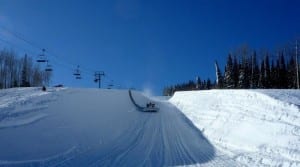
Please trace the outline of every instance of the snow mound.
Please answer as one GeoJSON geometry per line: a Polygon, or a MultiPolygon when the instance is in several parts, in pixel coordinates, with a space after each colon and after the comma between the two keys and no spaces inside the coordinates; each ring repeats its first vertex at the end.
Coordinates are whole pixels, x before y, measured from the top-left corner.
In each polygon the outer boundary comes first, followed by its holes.
{"type": "Polygon", "coordinates": [[[54,101],[55,97],[55,93],[63,88],[55,88],[57,89],[52,88],[47,91],[41,91],[41,88],[14,88],[12,89],[0,90],[0,129],[20,126],[33,123],[47,116],[47,114],[42,112],[44,110],[48,107],[48,102],[54,101]]]}
{"type": "Polygon", "coordinates": [[[300,166],[300,111],[299,107],[300,101],[300,91],[296,90],[257,90],[253,91],[245,90],[211,90],[207,91],[197,91],[177,92],[169,101],[182,111],[193,123],[196,127],[200,129],[203,133],[216,147],[225,151],[239,162],[248,166],[300,166]]]}

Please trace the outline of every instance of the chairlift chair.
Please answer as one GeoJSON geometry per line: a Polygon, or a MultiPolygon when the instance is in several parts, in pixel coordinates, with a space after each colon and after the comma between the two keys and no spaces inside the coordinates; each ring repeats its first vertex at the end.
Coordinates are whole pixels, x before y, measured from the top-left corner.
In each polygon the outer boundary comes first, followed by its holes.
{"type": "Polygon", "coordinates": [[[39,63],[43,63],[47,62],[47,60],[45,54],[44,55],[45,49],[41,50],[43,51],[43,53],[39,55],[38,56],[37,62],[39,63]]]}
{"type": "Polygon", "coordinates": [[[52,72],[53,70],[51,64],[50,66],[48,59],[47,61],[47,65],[45,69],[46,72],[52,72]]]}
{"type": "Polygon", "coordinates": [[[113,84],[109,84],[108,87],[108,89],[112,89],[114,85],[113,84]]]}
{"type": "Polygon", "coordinates": [[[79,69],[79,65],[78,65],[76,70],[74,71],[73,75],[74,75],[76,79],[83,79],[81,77],[81,73],[79,69]]]}
{"type": "Polygon", "coordinates": [[[73,75],[78,76],[82,75],[80,74],[79,65],[78,65],[73,74],[73,75]]]}
{"type": "Polygon", "coordinates": [[[76,79],[82,79],[81,76],[81,74],[79,70],[78,69],[76,70],[75,71],[73,74],[74,75],[76,79]]]}
{"type": "Polygon", "coordinates": [[[39,63],[45,63],[47,61],[44,55],[39,55],[37,61],[39,63]]]}
{"type": "Polygon", "coordinates": [[[113,81],[112,79],[108,85],[108,87],[112,88],[114,86],[113,81]]]}
{"type": "Polygon", "coordinates": [[[45,69],[46,72],[52,72],[53,70],[51,66],[52,65],[47,65],[47,67],[45,69]]]}
{"type": "Polygon", "coordinates": [[[79,71],[75,71],[73,74],[73,75],[78,76],[80,76],[81,75],[79,71]]]}

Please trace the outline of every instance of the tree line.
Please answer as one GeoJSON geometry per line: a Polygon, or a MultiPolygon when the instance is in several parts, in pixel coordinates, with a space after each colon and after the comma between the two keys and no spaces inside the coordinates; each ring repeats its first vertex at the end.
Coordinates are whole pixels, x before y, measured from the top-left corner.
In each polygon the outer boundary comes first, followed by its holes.
{"type": "Polygon", "coordinates": [[[298,87],[297,80],[297,73],[299,75],[299,68],[297,72],[296,53],[294,49],[290,48],[279,49],[275,54],[272,54],[268,51],[263,51],[258,54],[255,50],[251,50],[246,47],[240,49],[234,55],[230,53],[227,57],[227,61],[223,75],[216,61],[215,63],[217,81],[216,84],[216,88],[235,89],[254,89],[258,88],[269,89],[271,88],[276,89],[295,89],[298,87]]]}
{"type": "Polygon", "coordinates": [[[5,49],[0,50],[0,89],[3,89],[17,87],[31,87],[47,85],[49,84],[51,77],[51,72],[48,72],[42,69],[38,63],[35,63],[32,58],[26,55],[22,57],[17,56],[17,55],[14,51],[5,49]]]}
{"type": "Polygon", "coordinates": [[[266,50],[261,50],[259,53],[255,50],[251,49],[247,46],[244,46],[237,49],[233,52],[228,54],[226,64],[224,68],[224,74],[221,70],[216,60],[215,62],[216,76],[216,80],[213,82],[209,79],[201,81],[199,77],[196,78],[196,81],[189,81],[185,83],[179,84],[172,86],[168,86],[163,89],[163,95],[171,96],[177,91],[195,90],[216,89],[255,89],[259,88],[264,89],[294,89],[298,88],[298,84],[297,75],[299,78],[299,66],[296,61],[296,53],[295,49],[290,47],[286,47],[279,49],[274,53],[272,53],[266,50]]]}

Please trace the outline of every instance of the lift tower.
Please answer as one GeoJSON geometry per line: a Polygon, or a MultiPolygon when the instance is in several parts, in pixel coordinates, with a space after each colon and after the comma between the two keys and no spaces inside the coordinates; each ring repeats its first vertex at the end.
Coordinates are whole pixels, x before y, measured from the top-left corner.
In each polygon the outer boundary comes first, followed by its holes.
{"type": "Polygon", "coordinates": [[[106,75],[104,73],[103,71],[96,71],[95,73],[95,77],[94,82],[98,82],[99,84],[99,88],[101,88],[101,77],[106,75]]]}

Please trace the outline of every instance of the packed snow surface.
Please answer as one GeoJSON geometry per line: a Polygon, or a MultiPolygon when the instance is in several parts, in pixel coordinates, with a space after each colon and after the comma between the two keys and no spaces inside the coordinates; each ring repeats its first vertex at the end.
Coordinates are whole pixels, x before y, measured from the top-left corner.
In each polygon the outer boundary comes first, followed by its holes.
{"type": "Polygon", "coordinates": [[[0,166],[124,166],[186,166],[238,166],[238,163],[224,152],[214,147],[208,139],[178,109],[166,100],[150,99],[146,96],[136,91],[132,92],[134,102],[129,97],[128,90],[71,89],[67,88],[59,89],[48,89],[45,93],[39,88],[19,88],[17,89],[0,90],[0,166]],[[140,112],[134,104],[145,106],[150,100],[160,107],[159,112],[150,113],[140,112]]]}
{"type": "Polygon", "coordinates": [[[244,166],[300,166],[300,90],[210,90],[208,91],[197,91],[177,92],[169,101],[184,113],[193,123],[216,148],[224,151],[231,157],[244,166]]]}
{"type": "Polygon", "coordinates": [[[44,92],[39,88],[19,88],[15,89],[0,90],[0,166],[250,166],[300,166],[300,90],[221,90],[178,92],[170,99],[160,98],[150,98],[140,92],[132,91],[133,98],[130,98],[128,90],[71,89],[67,88],[51,88],[44,92]],[[153,113],[141,112],[137,106],[144,106],[151,101],[159,107],[159,111],[153,113]]]}

